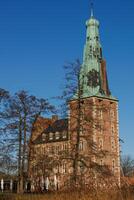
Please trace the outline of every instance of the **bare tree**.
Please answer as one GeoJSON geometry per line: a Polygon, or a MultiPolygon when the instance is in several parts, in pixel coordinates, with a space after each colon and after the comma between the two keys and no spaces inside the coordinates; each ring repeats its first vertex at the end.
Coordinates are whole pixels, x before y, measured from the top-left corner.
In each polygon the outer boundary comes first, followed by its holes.
{"type": "Polygon", "coordinates": [[[18,191],[19,193],[23,193],[25,178],[25,176],[27,172],[28,164],[29,146],[29,141],[30,137],[33,127],[34,124],[40,115],[45,114],[46,114],[52,110],[53,108],[46,99],[40,99],[32,95],[29,95],[28,92],[24,91],[19,91],[21,92],[16,93],[8,99],[8,102],[5,107],[1,114],[2,121],[4,125],[3,128],[6,137],[3,137],[3,142],[4,140],[8,148],[12,148],[12,153],[15,157],[16,156],[18,172],[18,191]]]}
{"type": "Polygon", "coordinates": [[[122,156],[121,161],[121,165],[123,176],[130,177],[128,176],[133,176],[134,172],[134,159],[130,158],[132,157],[128,155],[124,156],[122,156]]]}
{"type": "MultiPolygon", "coordinates": [[[[70,134],[75,133],[75,140],[74,142],[72,137],[71,140],[71,148],[67,153],[63,152],[60,159],[67,159],[72,161],[73,165],[73,171],[71,179],[74,186],[75,185],[81,183],[84,176],[85,170],[89,175],[91,180],[91,177],[95,177],[97,173],[100,175],[104,174],[111,175],[110,171],[108,170],[107,166],[104,166],[100,165],[93,161],[93,157],[103,158],[108,152],[102,150],[102,149],[98,150],[95,142],[93,141],[91,128],[92,129],[99,129],[101,128],[97,121],[93,118],[90,112],[94,107],[94,105],[92,101],[85,102],[82,95],[83,93],[83,78],[80,73],[81,69],[81,64],[78,58],[75,62],[69,63],[68,64],[64,66],[66,72],[65,73],[65,86],[63,92],[62,99],[64,103],[63,104],[62,111],[64,110],[64,115],[64,116],[68,115],[68,112],[70,112],[70,108],[73,111],[69,117],[69,121],[71,117],[71,121],[73,122],[69,122],[71,128],[70,129],[70,134]],[[88,152],[86,155],[82,154],[80,150],[81,140],[86,140],[88,147],[88,152]],[[85,111],[85,104],[89,109],[85,111]]],[[[102,107],[97,109],[103,109],[105,113],[105,107],[101,106],[102,107]]]]}
{"type": "Polygon", "coordinates": [[[1,88],[0,89],[0,168],[2,172],[4,171],[4,167],[3,166],[5,162],[2,161],[5,161],[5,156],[8,157],[9,155],[9,151],[6,150],[8,149],[6,144],[4,140],[5,138],[5,121],[3,119],[3,113],[7,105],[8,100],[10,95],[9,96],[9,92],[1,88]]]}

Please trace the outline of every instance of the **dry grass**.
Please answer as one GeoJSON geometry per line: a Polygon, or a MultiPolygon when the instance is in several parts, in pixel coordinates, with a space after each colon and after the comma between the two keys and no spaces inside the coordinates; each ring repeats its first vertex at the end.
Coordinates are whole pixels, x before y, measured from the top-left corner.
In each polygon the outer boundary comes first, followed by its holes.
{"type": "Polygon", "coordinates": [[[122,194],[118,191],[119,192],[103,193],[105,192],[90,194],[92,193],[86,192],[75,192],[71,191],[73,192],[52,193],[39,195],[35,194],[20,195],[10,194],[1,194],[0,196],[0,200],[134,200],[134,194],[133,194],[129,192],[122,194]]]}

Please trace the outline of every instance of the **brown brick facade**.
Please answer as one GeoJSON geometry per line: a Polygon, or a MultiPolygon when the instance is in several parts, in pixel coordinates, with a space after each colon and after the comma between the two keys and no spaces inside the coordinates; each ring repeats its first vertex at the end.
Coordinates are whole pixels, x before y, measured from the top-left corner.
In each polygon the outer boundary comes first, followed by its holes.
{"type": "MultiPolygon", "coordinates": [[[[80,134],[79,153],[82,159],[87,159],[87,164],[89,164],[90,160],[102,166],[104,165],[108,167],[113,174],[118,184],[120,184],[120,165],[119,146],[118,113],[118,102],[114,100],[110,99],[95,97],[90,97],[81,100],[80,125],[80,134]]],[[[44,182],[47,176],[51,184],[48,186],[52,189],[61,189],[68,185],[73,171],[73,163],[71,157],[71,155],[73,159],[73,149],[76,143],[77,139],[77,132],[78,128],[77,124],[78,120],[78,100],[70,101],[70,112],[69,117],[68,130],[62,130],[56,138],[56,132],[54,133],[55,137],[53,141],[51,141],[51,133],[49,133],[49,137],[47,142],[43,141],[31,144],[31,155],[29,169],[29,177],[33,185],[33,190],[39,190],[42,183],[42,178],[44,182]],[[56,186],[55,186],[55,176],[56,178],[56,186]]],[[[89,170],[85,170],[85,173],[83,173],[83,179],[88,185],[88,178],[90,174],[89,170]]],[[[80,167],[78,170],[78,176],[80,171],[80,167]]]]}

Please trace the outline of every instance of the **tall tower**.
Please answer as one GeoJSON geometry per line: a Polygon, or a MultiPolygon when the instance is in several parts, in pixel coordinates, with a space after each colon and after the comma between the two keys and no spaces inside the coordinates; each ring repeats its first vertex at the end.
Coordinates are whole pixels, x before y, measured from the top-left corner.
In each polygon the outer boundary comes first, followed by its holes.
{"type": "Polygon", "coordinates": [[[86,37],[86,42],[84,48],[83,62],[81,71],[80,75],[81,85],[83,92],[82,92],[83,97],[97,96],[102,97],[112,97],[109,95],[111,95],[108,84],[106,69],[106,64],[104,58],[103,60],[102,51],[102,47],[100,42],[99,27],[99,21],[95,19],[93,15],[93,11],[91,11],[91,16],[89,20],[87,20],[86,25],[87,30],[86,37]]]}
{"type": "MultiPolygon", "coordinates": [[[[103,57],[99,31],[99,21],[95,19],[93,12],[91,9],[91,14],[90,18],[86,22],[86,40],[84,48],[83,61],[79,77],[80,77],[81,98],[83,103],[81,104],[82,115],[80,118],[81,128],[80,135],[82,135],[80,142],[83,142],[85,146],[83,148],[83,154],[85,155],[89,153],[87,142],[84,138],[85,134],[87,139],[92,137],[93,141],[96,145],[98,152],[104,151],[106,153],[104,157],[100,157],[92,156],[94,161],[95,162],[101,165],[106,165],[110,169],[119,185],[120,183],[120,160],[119,137],[119,131],[118,108],[118,100],[114,97],[112,95],[109,89],[107,74],[106,69],[106,62],[103,57]]],[[[71,140],[75,141],[76,134],[74,127],[78,122],[77,117],[73,116],[78,114],[77,110],[78,106],[78,99],[77,97],[70,102],[70,124],[71,140]]]]}

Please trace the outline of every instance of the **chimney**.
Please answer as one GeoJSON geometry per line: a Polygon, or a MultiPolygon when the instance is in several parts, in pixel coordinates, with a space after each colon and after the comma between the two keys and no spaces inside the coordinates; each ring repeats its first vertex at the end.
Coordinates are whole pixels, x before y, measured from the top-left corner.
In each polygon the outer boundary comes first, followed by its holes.
{"type": "Polygon", "coordinates": [[[58,115],[52,115],[52,122],[54,122],[58,120],[58,115]]]}

